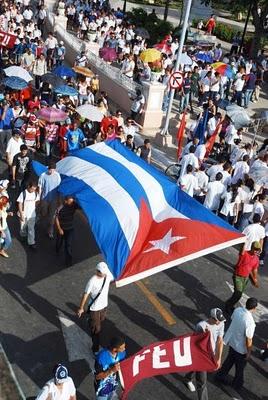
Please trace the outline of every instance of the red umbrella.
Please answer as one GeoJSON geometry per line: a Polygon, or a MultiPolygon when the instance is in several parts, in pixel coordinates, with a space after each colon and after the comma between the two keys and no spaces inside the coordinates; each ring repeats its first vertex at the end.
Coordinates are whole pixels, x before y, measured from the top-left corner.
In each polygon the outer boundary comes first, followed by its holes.
{"type": "Polygon", "coordinates": [[[47,108],[43,108],[39,111],[38,111],[36,115],[39,119],[44,120],[48,122],[58,122],[65,121],[68,117],[68,116],[64,111],[57,109],[53,107],[45,107],[47,108]]]}
{"type": "Polygon", "coordinates": [[[117,58],[117,54],[115,49],[113,48],[108,47],[104,47],[100,49],[99,53],[101,58],[106,61],[108,62],[112,62],[116,60],[117,58]]]}

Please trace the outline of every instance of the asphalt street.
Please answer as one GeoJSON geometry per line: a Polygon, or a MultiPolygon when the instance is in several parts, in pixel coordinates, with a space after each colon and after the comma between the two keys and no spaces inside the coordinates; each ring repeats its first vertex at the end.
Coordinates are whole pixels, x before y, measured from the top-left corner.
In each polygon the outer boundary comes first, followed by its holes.
{"type": "MultiPolygon", "coordinates": [[[[20,241],[18,231],[18,217],[10,218],[10,226],[13,238],[13,245],[9,252],[10,259],[0,259],[0,271],[1,281],[0,294],[1,342],[13,367],[19,383],[26,397],[35,396],[39,389],[51,376],[51,370],[56,363],[63,362],[68,366],[78,391],[78,400],[91,400],[95,399],[92,376],[89,365],[92,360],[89,352],[90,340],[87,334],[87,319],[77,319],[75,312],[86,282],[93,273],[96,263],[102,259],[97,246],[84,216],[77,212],[75,229],[74,252],[74,266],[65,269],[63,255],[56,256],[55,243],[46,236],[44,221],[40,222],[37,227],[37,252],[33,253],[20,241]]],[[[230,296],[231,292],[226,282],[232,283],[232,268],[237,258],[237,249],[230,248],[168,270],[153,276],[143,281],[143,285],[132,284],[121,288],[112,287],[110,293],[109,311],[102,338],[102,345],[106,344],[111,336],[117,333],[125,335],[128,353],[133,354],[142,347],[156,341],[168,339],[174,336],[189,332],[198,321],[206,316],[210,308],[223,306],[223,301],[230,296]],[[159,306],[152,305],[152,299],[158,300],[159,306]]],[[[247,295],[257,297],[263,306],[263,320],[257,324],[253,354],[246,369],[244,390],[241,397],[227,387],[222,387],[214,383],[211,373],[208,386],[210,399],[222,400],[232,398],[251,400],[267,399],[267,365],[259,360],[257,349],[267,340],[268,306],[267,294],[268,274],[266,265],[260,269],[260,289],[248,286],[247,295]]],[[[197,398],[195,393],[190,393],[183,384],[182,376],[174,374],[144,381],[135,387],[129,396],[130,400],[146,399],[151,400],[176,399],[189,400],[197,398]]],[[[4,173],[4,163],[1,164],[2,177],[4,173]]]]}

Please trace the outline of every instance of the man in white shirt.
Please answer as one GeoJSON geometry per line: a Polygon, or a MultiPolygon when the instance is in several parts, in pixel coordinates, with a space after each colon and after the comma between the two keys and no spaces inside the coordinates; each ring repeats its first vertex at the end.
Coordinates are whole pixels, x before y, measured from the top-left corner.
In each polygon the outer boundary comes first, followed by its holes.
{"type": "Polygon", "coordinates": [[[252,341],[255,330],[255,323],[252,315],[256,310],[258,303],[255,298],[249,298],[246,303],[246,307],[237,307],[232,315],[232,322],[224,337],[224,343],[229,345],[229,353],[222,366],[216,376],[217,380],[223,383],[227,383],[226,380],[227,376],[234,364],[235,366],[235,376],[232,385],[237,391],[243,387],[244,379],[244,370],[251,353],[252,347],[252,341]]]}
{"type": "Polygon", "coordinates": [[[232,102],[235,102],[235,100],[240,107],[242,104],[242,95],[243,89],[245,85],[245,75],[241,75],[243,76],[237,78],[234,83],[233,86],[235,93],[234,91],[234,95],[232,99],[232,102]]]}
{"type": "Polygon", "coordinates": [[[104,262],[99,262],[96,267],[96,272],[90,279],[87,284],[78,309],[77,312],[79,319],[85,311],[85,306],[89,298],[90,298],[88,305],[88,311],[87,311],[90,315],[90,332],[92,340],[92,349],[93,353],[98,353],[100,346],[100,335],[102,322],[105,320],[107,310],[108,302],[108,296],[110,284],[114,279],[106,263],[104,262]]]}
{"type": "MultiPolygon", "coordinates": [[[[210,318],[207,320],[203,320],[198,323],[195,328],[195,332],[201,333],[209,331],[210,332],[211,346],[219,369],[221,363],[222,354],[223,348],[223,341],[225,322],[225,318],[221,309],[219,308],[214,308],[210,310],[210,318]]],[[[208,400],[207,383],[207,372],[189,372],[185,377],[185,384],[192,393],[196,390],[194,385],[192,381],[195,375],[196,379],[198,399],[203,400],[208,400]]]]}
{"type": "Polygon", "coordinates": [[[193,166],[193,168],[197,170],[199,167],[199,163],[197,158],[194,153],[195,153],[196,148],[193,144],[189,149],[189,153],[182,157],[180,164],[181,164],[180,175],[180,179],[185,173],[186,175],[186,169],[189,164],[193,166]]]}
{"type": "Polygon", "coordinates": [[[26,189],[21,192],[17,200],[18,206],[18,210],[20,221],[20,235],[23,237],[27,237],[27,242],[31,250],[36,250],[35,237],[36,210],[36,206],[40,199],[38,192],[38,185],[32,182],[29,182],[26,189]]]}
{"type": "Polygon", "coordinates": [[[263,241],[265,237],[265,228],[261,225],[260,220],[261,222],[261,218],[260,214],[254,214],[252,219],[253,223],[249,225],[244,229],[242,233],[247,236],[246,237],[246,241],[243,248],[243,251],[249,251],[253,242],[259,242],[261,246],[261,250],[262,252],[263,245],[263,241]]]}
{"type": "Polygon", "coordinates": [[[216,180],[208,183],[205,201],[204,204],[205,207],[216,213],[218,211],[222,194],[224,193],[226,189],[222,182],[221,182],[223,177],[222,173],[218,172],[216,175],[216,180]]]}
{"type": "Polygon", "coordinates": [[[198,188],[195,190],[194,191],[194,198],[203,205],[205,198],[205,193],[207,189],[208,181],[208,177],[206,173],[205,172],[205,165],[201,165],[198,171],[194,174],[197,179],[198,188]]]}
{"type": "Polygon", "coordinates": [[[195,155],[197,158],[199,162],[200,165],[203,161],[205,157],[207,149],[206,150],[206,145],[204,144],[199,144],[196,149],[195,154],[195,155]]]}
{"type": "Polygon", "coordinates": [[[7,144],[6,153],[6,157],[7,163],[10,168],[12,167],[13,161],[14,156],[20,152],[20,147],[23,143],[23,141],[21,138],[21,131],[18,129],[14,129],[13,131],[13,135],[10,139],[7,144]]]}
{"type": "Polygon", "coordinates": [[[23,14],[24,19],[26,24],[31,21],[33,17],[33,13],[29,6],[27,6],[24,11],[23,14]]]}
{"type": "Polygon", "coordinates": [[[249,160],[249,155],[245,154],[247,155],[244,155],[242,161],[239,161],[235,163],[234,168],[232,179],[232,184],[236,184],[240,179],[243,180],[244,180],[245,173],[246,174],[248,174],[249,170],[250,169],[248,164],[249,160]]]}
{"type": "Polygon", "coordinates": [[[66,367],[61,364],[57,364],[53,369],[53,378],[48,381],[41,390],[36,399],[37,400],[49,400],[47,399],[56,400],[76,400],[76,390],[72,378],[68,376],[68,371],[66,367]]]}
{"type": "Polygon", "coordinates": [[[122,74],[123,74],[129,78],[131,78],[132,80],[133,76],[135,67],[135,63],[133,59],[133,55],[131,54],[127,55],[126,54],[124,61],[123,61],[121,70],[122,74]]]}
{"type": "Polygon", "coordinates": [[[196,176],[193,175],[193,166],[189,164],[188,166],[187,164],[186,171],[187,173],[183,175],[180,179],[179,184],[180,184],[180,188],[190,196],[193,197],[194,191],[198,189],[198,182],[196,176]]]}

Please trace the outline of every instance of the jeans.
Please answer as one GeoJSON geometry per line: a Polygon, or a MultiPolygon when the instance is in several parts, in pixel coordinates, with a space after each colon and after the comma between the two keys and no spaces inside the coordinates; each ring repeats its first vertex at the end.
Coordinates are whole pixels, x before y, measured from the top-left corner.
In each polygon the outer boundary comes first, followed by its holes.
{"type": "Polygon", "coordinates": [[[5,230],[4,228],[4,231],[3,231],[5,235],[4,239],[4,243],[1,246],[1,251],[2,249],[6,250],[11,246],[12,240],[9,228],[8,229],[8,225],[5,230]]]}
{"type": "Polygon", "coordinates": [[[241,216],[239,221],[237,225],[237,229],[241,232],[243,232],[243,231],[249,224],[249,217],[250,217],[252,213],[250,212],[248,213],[243,213],[241,216]]]}
{"type": "Polygon", "coordinates": [[[185,375],[185,379],[187,382],[191,382],[195,375],[196,381],[196,385],[198,400],[208,400],[207,383],[207,372],[201,371],[203,372],[191,372],[185,375]]]}
{"type": "Polygon", "coordinates": [[[72,246],[73,236],[74,230],[72,229],[68,229],[70,230],[64,230],[63,229],[64,233],[63,235],[57,234],[56,245],[56,251],[58,254],[64,242],[64,246],[65,262],[66,266],[68,267],[72,265],[72,246]]]}
{"type": "Polygon", "coordinates": [[[187,108],[188,104],[189,104],[190,92],[189,92],[185,94],[184,94],[181,99],[180,106],[180,110],[183,111],[187,108]]]}
{"type": "Polygon", "coordinates": [[[241,354],[236,351],[231,347],[229,347],[229,352],[221,368],[217,374],[218,375],[216,375],[219,380],[224,380],[227,376],[231,368],[235,365],[235,376],[233,380],[233,386],[237,389],[238,389],[242,388],[244,381],[244,370],[247,362],[246,355],[247,354],[241,354]]]}
{"type": "Polygon", "coordinates": [[[54,144],[53,142],[50,142],[46,140],[45,142],[46,156],[49,157],[51,156],[52,151],[54,144]]]}
{"type": "Polygon", "coordinates": [[[5,156],[7,144],[10,139],[12,136],[12,130],[10,129],[6,129],[4,130],[0,130],[0,153],[3,157],[4,154],[5,156]]]}
{"type": "Polygon", "coordinates": [[[247,108],[248,106],[253,93],[253,89],[247,89],[245,92],[244,102],[244,106],[247,108]]]}
{"type": "Polygon", "coordinates": [[[20,221],[20,235],[23,237],[27,237],[27,241],[30,246],[35,244],[35,226],[36,218],[29,218],[25,217],[24,221],[20,221]]]}
{"type": "Polygon", "coordinates": [[[169,93],[170,93],[168,90],[166,94],[164,94],[162,106],[162,111],[166,112],[168,107],[169,99],[169,93]]]}
{"type": "Polygon", "coordinates": [[[242,104],[242,91],[236,91],[234,94],[233,99],[232,97],[232,102],[237,102],[237,105],[241,106],[242,104]]]}
{"type": "Polygon", "coordinates": [[[88,100],[88,96],[87,95],[83,95],[79,94],[79,104],[82,105],[84,105],[82,104],[88,100]]]}

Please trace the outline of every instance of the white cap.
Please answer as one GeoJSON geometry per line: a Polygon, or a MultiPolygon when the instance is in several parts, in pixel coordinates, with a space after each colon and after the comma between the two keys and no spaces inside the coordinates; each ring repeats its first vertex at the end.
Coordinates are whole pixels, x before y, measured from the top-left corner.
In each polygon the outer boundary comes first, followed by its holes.
{"type": "Polygon", "coordinates": [[[9,184],[9,180],[5,179],[6,180],[0,180],[0,188],[7,188],[9,184]]]}
{"type": "Polygon", "coordinates": [[[96,266],[96,270],[101,273],[103,274],[107,274],[108,270],[108,267],[106,263],[104,262],[99,262],[96,266]]]}

